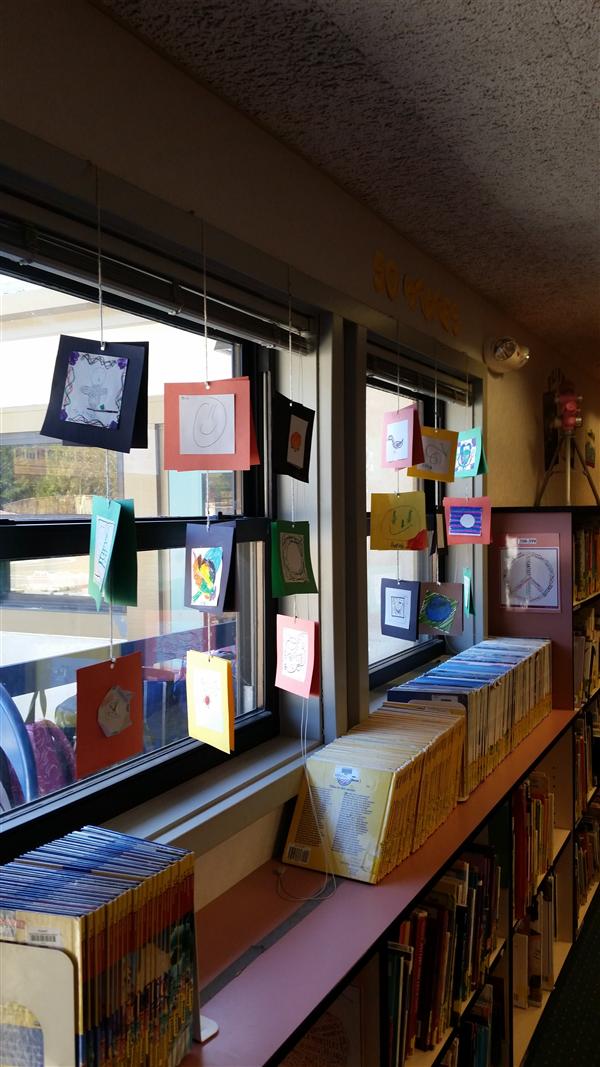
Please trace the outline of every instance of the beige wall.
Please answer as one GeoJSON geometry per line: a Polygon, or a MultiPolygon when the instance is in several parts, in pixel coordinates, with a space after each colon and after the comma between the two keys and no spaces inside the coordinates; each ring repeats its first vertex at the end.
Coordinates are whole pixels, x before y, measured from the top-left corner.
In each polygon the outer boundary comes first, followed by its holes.
{"type": "MultiPolygon", "coordinates": [[[[503,379],[489,379],[487,427],[491,465],[489,488],[496,504],[532,504],[541,465],[541,394],[550,371],[562,363],[558,357],[415,248],[318,170],[163,60],[84,0],[5,0],[0,9],[2,92],[0,96],[1,118],[198,217],[376,311],[399,318],[402,326],[417,330],[479,359],[484,337],[509,332],[532,347],[531,366],[503,379]],[[401,294],[393,301],[373,288],[372,259],[378,249],[412,277],[420,277],[459,307],[461,327],[456,339],[410,308],[401,294]]],[[[578,373],[576,382],[585,395],[586,423],[600,436],[600,385],[578,373]]],[[[573,479],[574,502],[592,503],[591,494],[578,472],[573,479]]],[[[556,478],[545,502],[560,502],[562,489],[556,478]]]]}

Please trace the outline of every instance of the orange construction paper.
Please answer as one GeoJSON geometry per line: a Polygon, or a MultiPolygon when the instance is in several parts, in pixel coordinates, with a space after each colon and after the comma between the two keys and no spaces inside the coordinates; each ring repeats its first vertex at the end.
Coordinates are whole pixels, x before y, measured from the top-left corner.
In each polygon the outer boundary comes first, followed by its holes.
{"type": "Polygon", "coordinates": [[[180,383],[164,383],[164,469],[181,471],[192,470],[249,470],[251,465],[251,426],[250,389],[248,376],[209,382],[209,388],[202,382],[180,383]],[[235,395],[235,452],[225,453],[181,454],[180,449],[179,400],[182,395],[202,396],[229,395],[235,395]]]}
{"type": "Polygon", "coordinates": [[[77,687],[76,772],[78,778],[85,777],[114,764],[132,757],[143,751],[143,713],[142,660],[141,653],[137,652],[116,659],[113,665],[110,660],[76,670],[77,687]],[[131,694],[129,709],[131,722],[120,732],[107,737],[98,722],[98,710],[104,699],[113,687],[117,687],[131,694]]]}

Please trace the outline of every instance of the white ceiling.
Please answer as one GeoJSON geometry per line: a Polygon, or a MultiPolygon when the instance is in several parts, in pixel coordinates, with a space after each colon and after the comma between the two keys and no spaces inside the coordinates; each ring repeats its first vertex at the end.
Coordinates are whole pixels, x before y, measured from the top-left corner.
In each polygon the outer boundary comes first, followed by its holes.
{"type": "Polygon", "coordinates": [[[398,231],[568,357],[600,369],[600,130],[597,111],[600,62],[600,6],[593,0],[113,0],[93,0],[147,43],[313,162],[391,223],[398,231]]]}

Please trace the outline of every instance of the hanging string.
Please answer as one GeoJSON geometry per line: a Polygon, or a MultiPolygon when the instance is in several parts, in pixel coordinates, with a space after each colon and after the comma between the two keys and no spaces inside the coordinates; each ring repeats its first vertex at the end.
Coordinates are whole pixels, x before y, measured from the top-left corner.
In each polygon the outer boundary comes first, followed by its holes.
{"type": "MultiPolygon", "coordinates": [[[[293,357],[292,346],[292,301],[291,278],[291,268],[288,264],[288,349],[289,371],[289,400],[290,408],[292,407],[293,395],[292,364],[293,357]]],[[[295,479],[291,478],[291,515],[292,527],[295,522],[295,479]]]]}
{"type": "MultiPolygon", "coordinates": [[[[114,668],[115,660],[114,652],[113,619],[112,586],[111,588],[110,568],[109,570],[108,581],[108,602],[109,624],[109,656],[111,668],[114,668]]],[[[105,489],[107,501],[111,499],[110,484],[109,450],[105,448],[105,489]]]]}
{"type": "Polygon", "coordinates": [[[100,325],[100,348],[103,353],[105,349],[103,314],[103,291],[102,268],[102,233],[101,210],[100,185],[99,169],[96,165],[95,172],[95,185],[97,224],[97,264],[98,294],[100,325]]]}
{"type": "MultiPolygon", "coordinates": [[[[465,358],[465,374],[466,380],[465,403],[466,430],[470,429],[472,422],[472,415],[470,411],[469,377],[468,362],[468,355],[465,358]]],[[[465,479],[465,500],[469,499],[469,488],[468,483],[469,479],[465,479]]]]}
{"type": "Polygon", "coordinates": [[[205,372],[204,377],[206,390],[210,389],[208,370],[208,331],[207,308],[207,287],[206,254],[205,223],[203,219],[201,228],[202,252],[203,290],[203,313],[204,335],[204,354],[205,372]]]}

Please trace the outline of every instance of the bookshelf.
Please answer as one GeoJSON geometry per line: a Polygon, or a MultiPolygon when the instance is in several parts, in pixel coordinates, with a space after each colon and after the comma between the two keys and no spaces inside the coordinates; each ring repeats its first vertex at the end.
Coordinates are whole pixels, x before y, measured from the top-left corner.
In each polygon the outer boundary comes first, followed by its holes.
{"type": "MultiPolygon", "coordinates": [[[[566,960],[584,913],[577,914],[573,874],[573,839],[575,830],[573,750],[577,709],[554,709],[451,814],[444,824],[414,853],[375,886],[339,878],[336,891],[326,899],[308,902],[283,900],[277,891],[281,863],[269,861],[196,915],[203,1011],[220,1025],[219,1035],[203,1046],[196,1046],[183,1062],[185,1067],[224,1067],[235,1064],[256,1067],[280,1063],[349,983],[360,981],[366,967],[370,968],[369,1012],[362,1020],[363,1031],[371,1036],[362,1054],[361,1067],[380,1063],[379,1037],[385,1023],[377,1018],[377,1003],[384,1001],[385,970],[382,963],[390,933],[423,897],[465,847],[475,840],[493,843],[494,828],[499,818],[505,828],[509,851],[501,863],[511,870],[510,805],[517,786],[537,769],[546,773],[558,795],[555,802],[556,822],[550,869],[560,881],[558,926],[553,944],[553,963],[555,979],[566,960]]],[[[505,917],[499,927],[499,940],[491,966],[506,978],[505,1028],[506,1034],[502,1067],[518,1067],[551,993],[545,991],[539,1008],[513,1009],[509,1001],[513,960],[514,925],[508,917],[510,886],[502,905],[505,917]]],[[[323,874],[285,865],[284,884],[289,895],[308,897],[323,884],[323,874]]],[[[434,1049],[414,1054],[405,1061],[418,1067],[433,1067],[456,1032],[454,1024],[434,1049]]],[[[588,909],[596,887],[585,904],[588,909]]]]}

